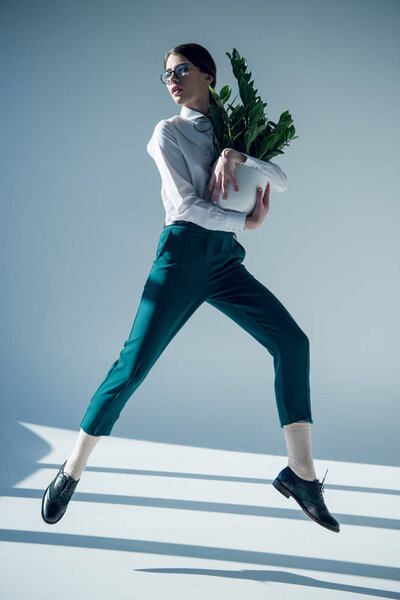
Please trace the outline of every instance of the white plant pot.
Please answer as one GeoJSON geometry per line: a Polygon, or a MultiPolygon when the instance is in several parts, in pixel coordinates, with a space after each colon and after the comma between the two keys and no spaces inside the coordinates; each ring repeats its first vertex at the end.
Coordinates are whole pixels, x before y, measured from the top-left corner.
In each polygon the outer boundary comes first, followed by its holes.
{"type": "Polygon", "coordinates": [[[239,163],[236,168],[235,177],[239,188],[239,192],[236,192],[231,181],[228,182],[227,194],[227,198],[223,200],[223,190],[221,185],[219,196],[216,205],[223,209],[232,210],[247,214],[251,214],[256,204],[256,194],[258,185],[262,188],[264,194],[268,181],[267,177],[256,168],[239,163]]]}

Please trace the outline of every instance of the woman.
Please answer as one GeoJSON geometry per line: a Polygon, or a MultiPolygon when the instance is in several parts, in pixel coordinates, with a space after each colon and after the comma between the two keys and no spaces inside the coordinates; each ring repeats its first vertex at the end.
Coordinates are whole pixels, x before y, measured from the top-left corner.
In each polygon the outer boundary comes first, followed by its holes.
{"type": "Polygon", "coordinates": [[[311,519],[332,531],[339,532],[340,526],[327,509],[322,496],[323,484],[316,478],[311,451],[310,427],[312,423],[309,384],[309,340],[285,308],[269,290],[249,273],[243,264],[246,249],[236,240],[236,232],[259,227],[268,213],[270,189],[281,194],[287,187],[285,174],[276,164],[265,162],[232,149],[226,149],[218,156],[211,120],[207,116],[213,98],[208,85],[216,85],[216,65],[208,51],[198,44],[185,44],[171,49],[164,58],[164,71],[161,78],[176,104],[181,107],[180,115],[159,121],[146,148],[156,163],[162,179],[162,198],[166,213],[166,218],[150,273],[144,287],[139,307],[128,340],[92,398],[83,417],[75,447],[45,491],[42,502],[42,517],[49,525],[58,522],[64,514],[92,450],[102,435],[109,435],[125,404],[143,380],[168,344],[204,300],[226,314],[264,346],[274,358],[276,402],[281,426],[284,430],[288,453],[288,464],[273,481],[273,486],[287,497],[292,496],[311,519]],[[229,181],[236,190],[235,169],[239,162],[260,169],[267,176],[268,184],[264,194],[258,189],[255,207],[251,215],[222,209],[216,205],[221,187],[225,198],[229,181]]]}

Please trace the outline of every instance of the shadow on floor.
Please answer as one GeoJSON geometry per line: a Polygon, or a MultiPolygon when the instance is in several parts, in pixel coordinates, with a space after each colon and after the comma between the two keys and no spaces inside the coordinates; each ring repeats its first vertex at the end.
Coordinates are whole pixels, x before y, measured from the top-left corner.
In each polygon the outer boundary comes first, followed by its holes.
{"type": "MultiPolygon", "coordinates": [[[[287,568],[302,569],[398,581],[400,577],[400,569],[370,564],[306,557],[242,550],[140,540],[69,534],[10,530],[4,529],[0,531],[0,540],[21,543],[30,543],[110,550],[139,553],[146,553],[181,557],[267,565],[287,568]]],[[[317,580],[313,578],[285,572],[251,571],[221,571],[210,569],[184,569],[159,568],[155,569],[138,569],[138,571],[157,573],[175,573],[229,577],[259,581],[271,581],[351,592],[387,598],[400,598],[397,592],[362,587],[317,580]]]]}

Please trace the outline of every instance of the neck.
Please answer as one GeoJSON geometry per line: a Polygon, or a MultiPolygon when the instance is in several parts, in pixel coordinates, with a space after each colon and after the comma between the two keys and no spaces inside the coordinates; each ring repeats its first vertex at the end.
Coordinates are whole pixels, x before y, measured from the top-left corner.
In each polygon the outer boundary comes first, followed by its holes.
{"type": "Polygon", "coordinates": [[[210,103],[208,98],[206,102],[201,102],[191,103],[191,105],[186,105],[187,108],[193,110],[200,112],[204,114],[208,114],[210,109],[210,103]]]}

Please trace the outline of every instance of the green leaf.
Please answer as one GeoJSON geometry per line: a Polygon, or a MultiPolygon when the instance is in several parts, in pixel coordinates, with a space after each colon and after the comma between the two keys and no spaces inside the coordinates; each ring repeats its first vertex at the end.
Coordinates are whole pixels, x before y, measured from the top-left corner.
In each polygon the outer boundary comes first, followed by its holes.
{"type": "Polygon", "coordinates": [[[235,47],[231,53],[225,53],[230,60],[233,75],[237,81],[240,101],[235,105],[238,95],[228,103],[233,91],[227,84],[222,87],[219,95],[210,87],[210,91],[214,100],[210,107],[210,115],[214,124],[214,128],[220,147],[232,147],[238,150],[255,156],[267,162],[272,157],[284,153],[282,149],[289,144],[289,140],[293,140],[299,137],[294,135],[295,131],[292,117],[288,110],[282,112],[277,123],[267,119],[267,108],[268,103],[263,101],[254,87],[255,82],[245,57],[240,55],[235,47]]]}

